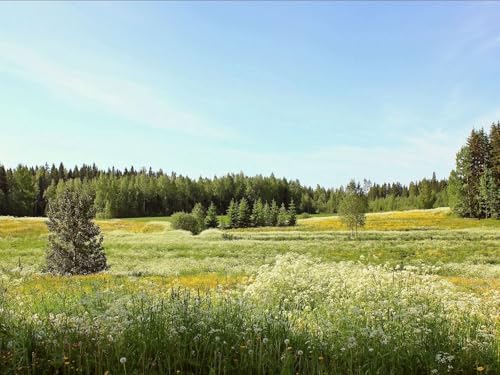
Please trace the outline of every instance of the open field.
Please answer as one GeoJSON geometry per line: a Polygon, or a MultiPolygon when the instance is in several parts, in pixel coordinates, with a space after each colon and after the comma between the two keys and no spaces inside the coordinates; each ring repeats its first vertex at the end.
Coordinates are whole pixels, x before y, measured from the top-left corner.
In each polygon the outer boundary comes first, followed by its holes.
{"type": "Polygon", "coordinates": [[[315,217],[299,220],[298,226],[290,228],[264,228],[226,231],[208,230],[197,236],[172,230],[167,218],[121,219],[98,221],[104,233],[106,251],[111,268],[104,274],[74,277],[55,277],[42,273],[47,236],[44,220],[31,218],[0,218],[0,264],[2,284],[0,299],[0,373],[4,374],[106,374],[174,374],[273,373],[292,374],[479,374],[499,372],[500,250],[500,221],[458,219],[446,209],[369,214],[366,227],[356,240],[351,240],[337,217],[315,217]]]}

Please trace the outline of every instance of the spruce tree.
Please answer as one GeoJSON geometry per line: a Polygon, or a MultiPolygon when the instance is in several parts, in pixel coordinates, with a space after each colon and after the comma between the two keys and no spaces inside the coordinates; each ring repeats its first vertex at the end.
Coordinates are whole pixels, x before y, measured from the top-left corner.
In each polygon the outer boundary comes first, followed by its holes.
{"type": "Polygon", "coordinates": [[[470,178],[470,158],[469,149],[464,145],[456,155],[456,169],[451,171],[448,184],[448,194],[450,206],[455,213],[463,217],[467,216],[470,217],[471,215],[474,198],[468,187],[468,182],[470,178]]]}
{"type": "MultiPolygon", "coordinates": [[[[297,222],[296,209],[293,199],[292,199],[289,205],[288,209],[288,213],[289,217],[288,224],[290,226],[295,226],[297,222]]],[[[333,195],[334,194],[331,194],[331,198],[333,195]]]]}
{"type": "Polygon", "coordinates": [[[266,219],[264,213],[264,207],[260,198],[254,202],[251,219],[252,224],[256,227],[261,227],[266,225],[266,219]]]}
{"type": "Polygon", "coordinates": [[[490,131],[489,137],[490,143],[490,150],[491,154],[490,159],[491,170],[493,181],[492,187],[496,192],[496,196],[492,214],[493,217],[500,218],[500,121],[496,124],[492,124],[490,131]]]}
{"type": "Polygon", "coordinates": [[[286,226],[288,225],[289,217],[288,213],[285,207],[284,203],[282,203],[280,208],[279,211],[277,222],[277,226],[286,226]]]}
{"type": "Polygon", "coordinates": [[[218,224],[217,211],[216,206],[211,201],[209,208],[208,208],[205,220],[205,226],[208,228],[214,228],[218,227],[219,222],[218,224]]]}
{"type": "Polygon", "coordinates": [[[265,202],[263,209],[263,213],[265,226],[272,226],[272,216],[271,209],[267,201],[265,202]]]}
{"type": "Polygon", "coordinates": [[[270,208],[271,226],[276,226],[278,222],[279,210],[279,208],[275,200],[273,198],[270,208]]]}
{"type": "Polygon", "coordinates": [[[479,131],[473,130],[467,141],[467,146],[470,157],[470,171],[467,181],[467,191],[470,207],[470,216],[475,217],[482,217],[479,201],[479,195],[480,181],[481,177],[485,172],[490,162],[490,146],[488,138],[482,128],[479,131]]]}
{"type": "Polygon", "coordinates": [[[70,189],[68,188],[54,199],[50,201],[47,213],[48,217],[47,225],[49,230],[49,247],[46,258],[48,271],[58,274],[88,274],[102,271],[107,269],[107,262],[102,243],[103,239],[100,229],[93,221],[95,214],[93,207],[92,197],[82,190],[70,189]]]}
{"type": "Polygon", "coordinates": [[[228,227],[231,228],[237,228],[238,226],[238,205],[235,201],[234,199],[231,199],[229,206],[227,210],[228,222],[228,227]]]}
{"type": "Polygon", "coordinates": [[[251,215],[248,203],[248,201],[244,197],[240,200],[238,210],[238,226],[242,228],[245,228],[250,226],[251,220],[251,215]]]}
{"type": "Polygon", "coordinates": [[[492,170],[488,168],[483,174],[480,179],[479,194],[479,198],[480,214],[486,218],[499,218],[499,213],[498,208],[500,204],[500,188],[495,183],[492,170]]]}

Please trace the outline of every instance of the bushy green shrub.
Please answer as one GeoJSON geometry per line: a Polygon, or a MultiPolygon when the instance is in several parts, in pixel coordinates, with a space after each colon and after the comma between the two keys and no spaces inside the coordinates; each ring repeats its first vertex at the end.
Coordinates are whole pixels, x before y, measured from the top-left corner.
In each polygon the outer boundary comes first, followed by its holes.
{"type": "Polygon", "coordinates": [[[171,222],[172,228],[175,229],[190,231],[193,235],[200,233],[200,229],[198,220],[193,214],[182,212],[177,212],[172,215],[171,222]]]}

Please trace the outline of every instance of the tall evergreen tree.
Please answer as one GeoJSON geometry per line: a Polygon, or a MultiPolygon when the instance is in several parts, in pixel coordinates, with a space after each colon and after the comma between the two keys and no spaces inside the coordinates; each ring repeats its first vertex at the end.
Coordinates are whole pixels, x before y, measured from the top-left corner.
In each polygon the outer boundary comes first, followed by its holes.
{"type": "Polygon", "coordinates": [[[264,212],[264,207],[260,198],[254,201],[251,218],[251,221],[254,227],[261,227],[266,225],[266,218],[264,212]]]}
{"type": "Polygon", "coordinates": [[[273,226],[273,217],[270,206],[269,205],[267,201],[265,202],[263,209],[263,213],[265,221],[265,226],[273,226]]]}
{"type": "Polygon", "coordinates": [[[480,180],[479,193],[479,203],[480,215],[486,218],[495,217],[493,218],[498,218],[500,212],[498,208],[500,205],[500,187],[496,184],[493,176],[493,172],[488,168],[481,176],[480,180]]]}
{"type": "Polygon", "coordinates": [[[238,208],[238,226],[242,228],[245,228],[250,226],[251,220],[251,213],[249,208],[248,201],[244,197],[240,200],[238,208]]]}
{"type": "Polygon", "coordinates": [[[294,200],[292,199],[289,205],[288,209],[288,213],[289,217],[288,224],[290,226],[295,226],[297,222],[296,209],[294,202],[294,200]]]}
{"type": "Polygon", "coordinates": [[[470,215],[473,217],[482,217],[479,202],[479,197],[480,181],[481,177],[485,172],[489,165],[490,161],[490,147],[488,138],[482,128],[479,131],[473,130],[467,141],[467,147],[469,151],[470,159],[470,172],[467,181],[467,187],[470,205],[470,215]]]}
{"type": "Polygon", "coordinates": [[[238,217],[239,219],[238,205],[235,201],[234,199],[231,199],[228,209],[227,208],[228,226],[230,228],[236,228],[239,226],[239,222],[238,217]]]}
{"type": "Polygon", "coordinates": [[[217,209],[213,202],[211,202],[209,208],[208,208],[205,220],[205,226],[208,228],[214,228],[218,227],[217,209]]]}
{"type": "Polygon", "coordinates": [[[276,226],[278,222],[279,210],[279,208],[275,200],[273,199],[271,203],[270,209],[271,225],[272,226],[276,226]]]}
{"type": "Polygon", "coordinates": [[[277,226],[286,226],[288,225],[289,217],[288,213],[285,207],[284,203],[282,203],[280,207],[277,222],[277,226]]]}
{"type": "Polygon", "coordinates": [[[103,238],[99,228],[93,221],[94,213],[92,198],[81,189],[65,189],[63,193],[50,202],[48,211],[49,247],[47,255],[47,267],[50,272],[61,274],[88,274],[102,271],[107,268],[106,258],[102,244],[103,238]]]}

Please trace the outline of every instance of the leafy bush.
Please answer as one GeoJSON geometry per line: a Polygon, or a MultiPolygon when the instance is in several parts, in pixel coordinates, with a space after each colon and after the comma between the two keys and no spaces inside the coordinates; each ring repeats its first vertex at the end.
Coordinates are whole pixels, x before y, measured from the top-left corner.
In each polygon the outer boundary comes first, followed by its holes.
{"type": "Polygon", "coordinates": [[[199,222],[196,217],[192,214],[183,212],[177,212],[172,215],[171,224],[173,229],[185,230],[190,232],[195,235],[200,233],[200,229],[199,222]]]}

